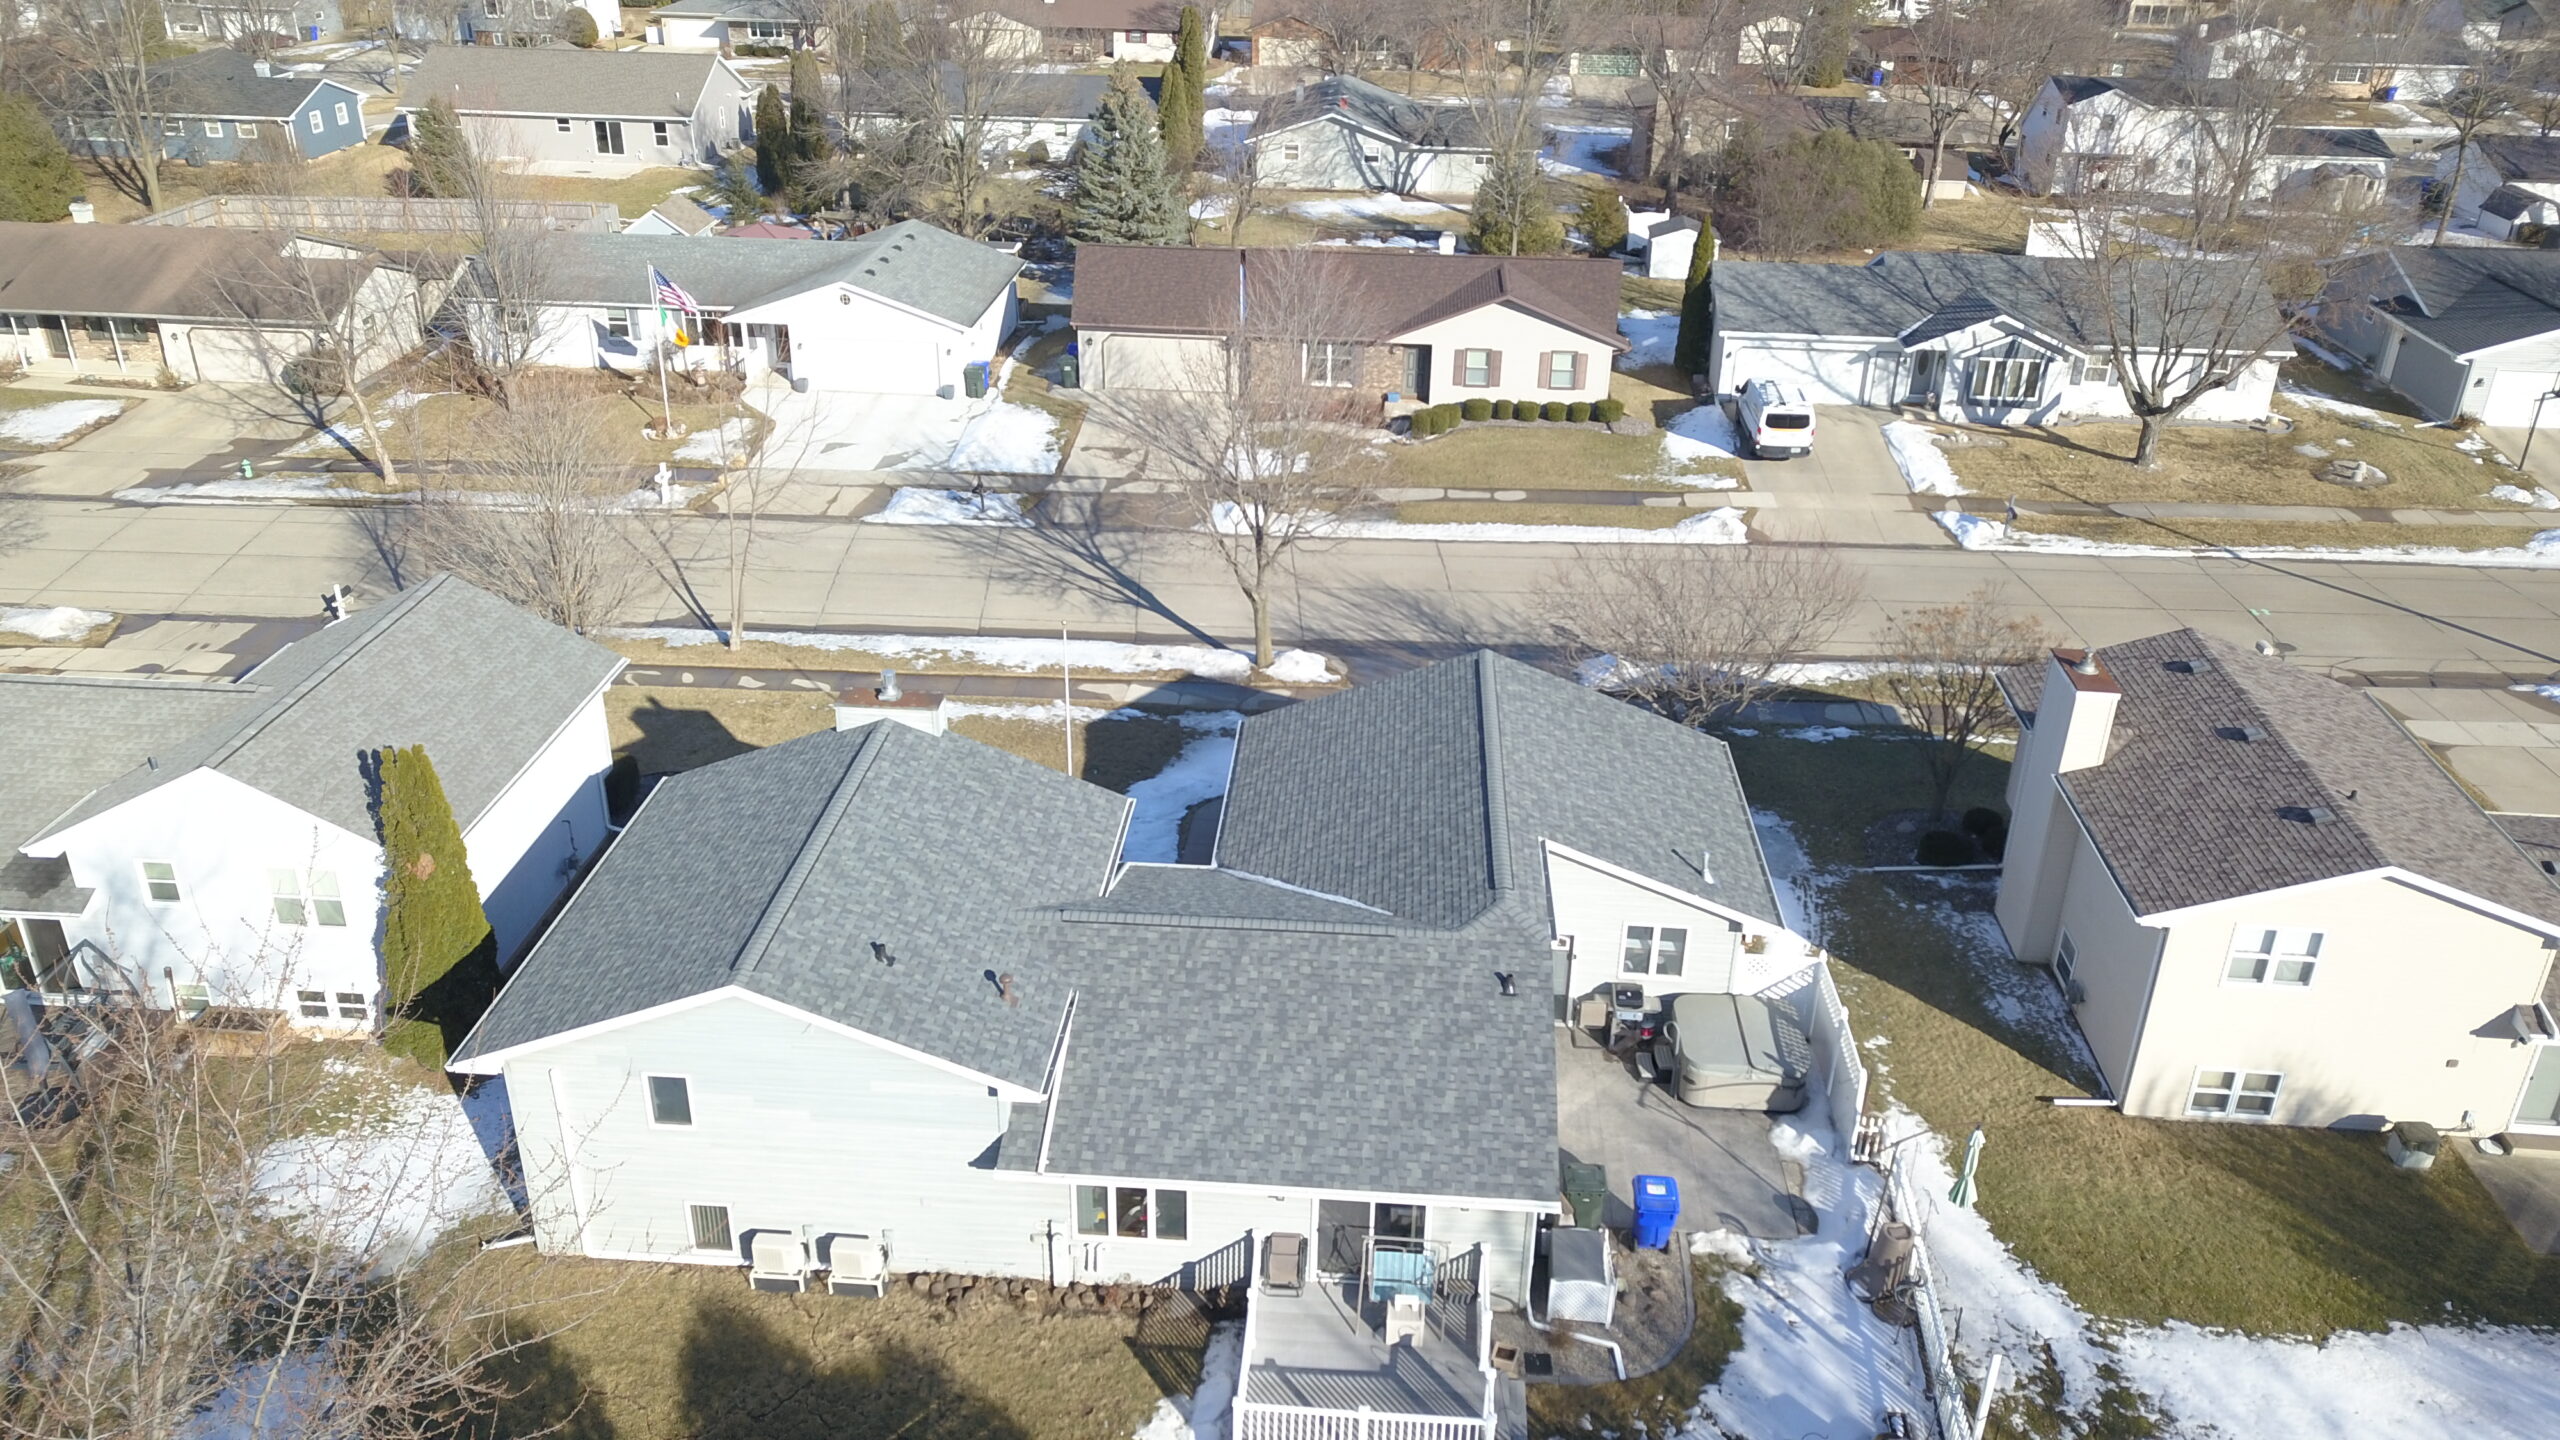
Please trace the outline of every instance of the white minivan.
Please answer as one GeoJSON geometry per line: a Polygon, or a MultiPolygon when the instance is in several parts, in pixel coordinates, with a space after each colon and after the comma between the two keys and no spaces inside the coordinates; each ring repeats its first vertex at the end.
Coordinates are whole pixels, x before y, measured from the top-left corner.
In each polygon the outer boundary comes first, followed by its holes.
{"type": "Polygon", "coordinates": [[[1801,388],[1757,379],[1742,386],[1737,398],[1738,423],[1752,458],[1773,459],[1809,454],[1817,431],[1815,411],[1801,388]]]}

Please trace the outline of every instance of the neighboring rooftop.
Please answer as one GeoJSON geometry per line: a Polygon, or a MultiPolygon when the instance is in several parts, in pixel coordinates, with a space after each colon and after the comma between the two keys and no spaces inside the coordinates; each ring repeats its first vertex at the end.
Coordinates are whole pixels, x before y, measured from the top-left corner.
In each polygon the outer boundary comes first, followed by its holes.
{"type": "Polygon", "coordinates": [[[643,306],[655,303],[646,271],[655,266],[710,310],[744,310],[762,302],[825,285],[846,284],[962,325],[973,323],[1013,280],[1021,265],[1017,257],[912,219],[849,240],[815,242],[726,235],[663,235],[616,233],[567,233],[557,236],[559,257],[545,275],[545,298],[554,302],[643,306]]]}
{"type": "Polygon", "coordinates": [[[1510,305],[1622,350],[1627,344],[1617,330],[1619,266],[1606,259],[1455,255],[1371,248],[1232,249],[1087,245],[1079,248],[1072,319],[1080,328],[1172,334],[1227,334],[1236,330],[1241,307],[1248,325],[1258,295],[1294,305],[1303,290],[1327,296],[1328,319],[1347,340],[1382,341],[1487,305],[1510,305]]]}
{"type": "Polygon", "coordinates": [[[2442,247],[2406,245],[2347,262],[2338,271],[2345,283],[2414,332],[2458,356],[2560,330],[2560,252],[2482,247],[2442,247]]]}
{"type": "Polygon", "coordinates": [[[2372,128],[2323,127],[2282,127],[2269,132],[2268,153],[2273,155],[2314,156],[2335,159],[2368,159],[2389,161],[2395,154],[2383,137],[2372,128]]]}
{"type": "MultiPolygon", "coordinates": [[[[945,103],[953,114],[982,113],[992,118],[1085,121],[1098,111],[1111,82],[1108,75],[1040,72],[1000,72],[991,78],[982,77],[973,85],[956,63],[940,62],[934,67],[942,87],[945,103]]],[[[872,107],[856,112],[871,117],[896,117],[902,108],[889,98],[898,94],[894,80],[872,75],[856,85],[859,94],[875,97],[872,107]]],[[[1152,76],[1140,83],[1152,97],[1161,86],[1152,76]]]]}
{"type": "Polygon", "coordinates": [[[1083,30],[1176,32],[1179,7],[1175,0],[971,0],[962,10],[991,10],[1045,31],[1083,30]]]}
{"type": "Polygon", "coordinates": [[[307,97],[324,82],[346,91],[344,84],[308,74],[258,74],[258,63],[244,52],[223,46],[153,63],[149,73],[159,103],[168,115],[268,119],[284,119],[293,116],[307,97]]]}
{"type": "Polygon", "coordinates": [[[239,323],[305,323],[314,290],[335,309],[375,269],[380,257],[351,249],[349,258],[284,258],[290,237],[260,231],[178,226],[0,222],[0,311],[239,323]]]}
{"type": "Polygon", "coordinates": [[[504,46],[431,46],[410,75],[401,108],[412,111],[437,98],[448,99],[459,112],[546,116],[591,116],[651,119],[691,117],[706,86],[726,64],[717,54],[659,51],[611,51],[570,48],[521,48],[504,46]]]}
{"type": "Polygon", "coordinates": [[[718,219],[688,196],[672,195],[652,205],[649,213],[687,236],[702,235],[719,225],[718,219]]]}
{"type": "Polygon", "coordinates": [[[2471,143],[2502,181],[2560,182],[2560,136],[2485,133],[2476,135],[2471,143]]]}
{"type": "Polygon", "coordinates": [[[1298,88],[1265,103],[1251,129],[1255,143],[1271,134],[1323,120],[1339,119],[1419,149],[1478,151],[1488,148],[1472,110],[1462,103],[1424,103],[1354,77],[1334,75],[1298,88]]]}
{"type": "MultiPolygon", "coordinates": [[[[2547,923],[2560,924],[2560,889],[2378,703],[2335,681],[2190,629],[2098,649],[2097,661],[2122,690],[2105,761],[2061,776],[2060,784],[2136,914],[2150,915],[2394,866],[2547,923]]],[[[2013,704],[2027,710],[2037,703],[2044,672],[2027,668],[2002,677],[2013,704]]]]}
{"type": "MultiPolygon", "coordinates": [[[[1717,262],[1711,276],[1718,329],[1735,332],[1858,337],[1895,337],[1953,307],[1972,314],[1989,299],[1999,312],[2044,335],[2078,347],[2104,344],[2102,318],[2088,315],[2086,263],[2071,258],[1959,252],[1887,252],[1861,265],[1741,260],[1717,262]]],[[[2251,288],[2263,313],[2251,328],[2276,336],[2283,328],[2272,297],[2261,282],[2251,288]]],[[[2186,273],[2215,261],[2158,261],[2164,279],[2171,266],[2186,273]]],[[[2129,277],[2138,289],[2147,271],[2129,277]]]]}

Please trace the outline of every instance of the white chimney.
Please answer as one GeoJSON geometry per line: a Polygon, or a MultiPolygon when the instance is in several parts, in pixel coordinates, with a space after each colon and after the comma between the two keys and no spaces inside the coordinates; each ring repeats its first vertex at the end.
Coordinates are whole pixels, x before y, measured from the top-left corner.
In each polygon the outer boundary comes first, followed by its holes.
{"type": "Polygon", "coordinates": [[[85,199],[69,201],[68,212],[71,223],[79,224],[89,224],[95,222],[95,209],[93,203],[85,199]]]}
{"type": "Polygon", "coordinates": [[[2049,661],[2037,711],[2035,728],[2044,735],[2045,753],[2052,756],[2054,773],[2067,773],[2101,764],[2106,758],[2116,709],[2121,697],[2120,687],[2099,661],[2094,651],[2054,650],[2049,661]]]}
{"type": "Polygon", "coordinates": [[[1457,236],[1453,231],[1443,231],[1438,233],[1435,244],[1436,252],[1442,255],[1452,255],[1456,254],[1457,236]]]}
{"type": "Polygon", "coordinates": [[[253,61],[253,71],[258,78],[273,78],[273,71],[269,61],[262,59],[253,61]]]}

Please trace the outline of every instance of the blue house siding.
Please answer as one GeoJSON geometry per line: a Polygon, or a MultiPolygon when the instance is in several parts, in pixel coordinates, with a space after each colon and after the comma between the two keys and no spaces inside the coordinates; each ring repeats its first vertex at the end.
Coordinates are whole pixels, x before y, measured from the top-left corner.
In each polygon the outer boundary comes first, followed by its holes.
{"type": "Polygon", "coordinates": [[[305,158],[313,158],[363,143],[366,134],[360,96],[350,88],[333,81],[323,81],[296,115],[296,139],[305,158]],[[337,117],[341,105],[347,118],[341,122],[337,117]]]}
{"type": "MultiPolygon", "coordinates": [[[[366,136],[360,95],[333,80],[318,83],[289,118],[283,115],[246,120],[198,115],[172,115],[162,131],[161,150],[168,159],[187,164],[231,163],[256,158],[257,147],[267,138],[289,133],[300,155],[313,159],[363,142],[366,136]],[[246,123],[255,133],[244,136],[240,128],[246,123]],[[346,119],[338,118],[342,106],[346,119]]],[[[120,142],[94,139],[84,142],[100,153],[120,154],[124,148],[120,142]]]]}

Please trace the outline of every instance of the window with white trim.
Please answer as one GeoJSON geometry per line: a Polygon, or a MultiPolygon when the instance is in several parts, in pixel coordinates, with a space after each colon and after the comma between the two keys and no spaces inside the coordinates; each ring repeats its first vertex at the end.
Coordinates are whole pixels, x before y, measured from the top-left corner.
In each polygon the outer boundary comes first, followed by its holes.
{"type": "Polygon", "coordinates": [[[668,148],[671,143],[671,135],[669,121],[654,121],[652,125],[653,143],[657,148],[668,148]]]}
{"type": "Polygon", "coordinates": [[[307,914],[298,873],[290,868],[271,869],[271,887],[273,912],[278,923],[291,926],[301,926],[307,924],[307,914]]]}
{"type": "Polygon", "coordinates": [[[211,994],[209,986],[202,984],[182,984],[174,986],[173,999],[182,1017],[191,1021],[200,1017],[211,1007],[211,994]]]}
{"type": "Polygon", "coordinates": [[[688,1080],[680,1076],[652,1075],[646,1078],[653,1125],[674,1127],[690,1127],[693,1123],[688,1080]]]}
{"type": "Polygon", "coordinates": [[[2185,1112],[2193,1117],[2271,1118],[2284,1079],[2280,1073],[2205,1069],[2197,1069],[2185,1112]]]}
{"type": "Polygon", "coordinates": [[[335,992],[336,1018],[360,1022],[368,1020],[371,1012],[369,999],[365,994],[356,992],[335,992]]]}
{"type": "Polygon", "coordinates": [[[277,867],[270,870],[273,915],[279,924],[294,926],[314,924],[325,926],[345,926],[346,916],[334,871],[315,870],[305,873],[291,868],[277,867]]]}
{"type": "Polygon", "coordinates": [[[1187,1192],[1178,1190],[1150,1190],[1144,1187],[1081,1185],[1077,1188],[1077,1229],[1079,1234],[1178,1240],[1187,1239],[1187,1192]]]}
{"type": "Polygon", "coordinates": [[[148,898],[155,903],[178,903],[183,896],[172,862],[143,861],[141,867],[148,898]]]}
{"type": "Polygon", "coordinates": [[[322,133],[324,129],[324,117],[316,110],[309,113],[307,117],[307,127],[309,132],[316,135],[322,133]]]}
{"type": "Polygon", "coordinates": [[[348,106],[343,102],[337,102],[334,106],[334,116],[335,122],[341,125],[349,123],[348,106]]]}
{"type": "Polygon", "coordinates": [[[2059,936],[2053,967],[2054,974],[2068,995],[2076,970],[2076,944],[2065,931],[2059,936]]]}
{"type": "Polygon", "coordinates": [[[2030,403],[2041,397],[2049,362],[2041,358],[2009,358],[2005,359],[1978,359],[1973,362],[1970,399],[1978,403],[2013,405],[2030,403]]]}
{"type": "Polygon", "coordinates": [[[2308,930],[2244,927],[2235,933],[2226,969],[2227,982],[2300,987],[2311,984],[2324,939],[2323,933],[2308,930]]]}
{"type": "Polygon", "coordinates": [[[238,137],[244,139],[256,138],[258,134],[258,127],[255,122],[241,121],[235,123],[235,131],[238,137]]]}
{"type": "Polygon", "coordinates": [[[1677,976],[1683,973],[1688,930],[1676,927],[1628,926],[1625,933],[1622,967],[1626,973],[1677,976]]]}
{"type": "Polygon", "coordinates": [[[633,311],[626,307],[610,307],[605,310],[605,327],[609,335],[618,339],[630,339],[633,329],[633,311]]]}
{"type": "Polygon", "coordinates": [[[1458,380],[1461,385],[1477,388],[1490,387],[1493,383],[1494,352],[1488,349],[1472,348],[1459,350],[1458,380]]]}
{"type": "Polygon", "coordinates": [[[730,1220],[730,1209],[725,1205],[693,1204],[688,1206],[692,1248],[707,1251],[734,1251],[735,1245],[730,1220]]]}
{"type": "Polygon", "coordinates": [[[182,120],[172,118],[163,121],[162,134],[169,136],[176,136],[183,135],[185,131],[185,126],[182,120]]]}
{"type": "Polygon", "coordinates": [[[2372,82],[2375,67],[2367,64],[2339,64],[2331,67],[2330,82],[2340,84],[2366,84],[2372,82]]]}
{"type": "Polygon", "coordinates": [[[327,992],[314,990],[299,990],[297,994],[299,1013],[304,1018],[327,1018],[329,1012],[327,992]]]}
{"type": "Polygon", "coordinates": [[[597,120],[593,122],[595,151],[599,154],[620,155],[626,153],[622,124],[617,120],[597,120]]]}
{"type": "Polygon", "coordinates": [[[555,121],[556,132],[567,133],[571,131],[573,126],[572,120],[567,117],[558,117],[555,121]]]}
{"type": "Polygon", "coordinates": [[[1357,375],[1357,348],[1352,342],[1317,341],[1304,343],[1302,355],[1304,382],[1312,386],[1330,388],[1348,388],[1355,383],[1357,375]]]}
{"type": "Polygon", "coordinates": [[[203,133],[207,138],[220,137],[223,133],[222,121],[216,120],[207,120],[202,122],[203,133]]]}
{"type": "Polygon", "coordinates": [[[2110,356],[2096,356],[2078,362],[2078,384],[2113,386],[2116,382],[2114,362],[2110,356]]]}
{"type": "Polygon", "coordinates": [[[1280,157],[1283,161],[1294,162],[1301,158],[1301,143],[1294,139],[1283,141],[1280,147],[1280,157]]]}

